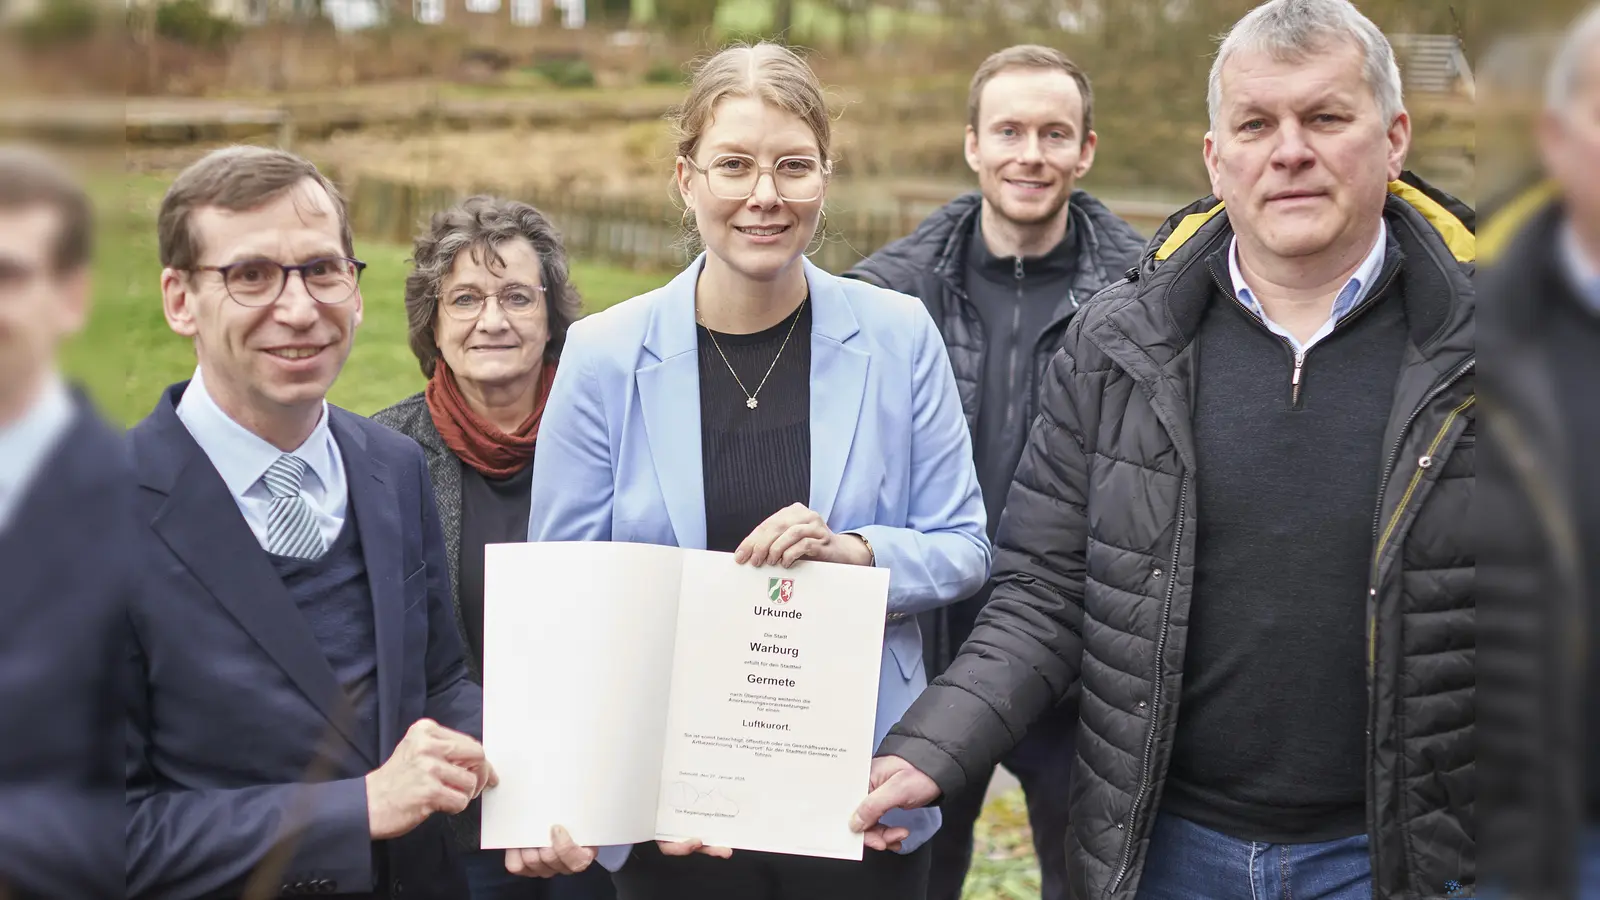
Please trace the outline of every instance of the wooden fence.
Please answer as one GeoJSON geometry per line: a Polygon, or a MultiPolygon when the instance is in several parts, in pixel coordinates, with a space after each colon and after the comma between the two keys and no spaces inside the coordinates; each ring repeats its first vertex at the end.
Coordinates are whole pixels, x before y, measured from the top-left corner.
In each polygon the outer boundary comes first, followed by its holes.
{"type": "MultiPolygon", "coordinates": [[[[575,259],[594,260],[641,269],[665,271],[683,267],[692,257],[682,224],[682,211],[667,199],[653,200],[532,189],[498,189],[483,191],[528,202],[545,213],[562,234],[568,254],[575,259]]],[[[953,193],[909,192],[890,208],[849,208],[833,202],[822,226],[823,236],[811,246],[810,259],[828,272],[841,273],[890,242],[910,232],[928,212],[952,198],[953,193]]],[[[457,189],[362,177],[345,186],[350,196],[353,229],[364,238],[408,244],[433,215],[469,195],[457,189]]],[[[1137,200],[1107,201],[1108,208],[1150,236],[1175,208],[1169,204],[1137,200]]]]}
{"type": "MultiPolygon", "coordinates": [[[[692,257],[685,238],[681,210],[666,199],[656,201],[530,189],[512,190],[498,189],[486,192],[528,202],[543,211],[561,232],[569,257],[581,260],[594,260],[641,269],[666,270],[683,267],[692,257]]],[[[350,196],[353,229],[364,238],[407,244],[425,226],[430,216],[468,196],[459,190],[363,177],[345,186],[350,196]]],[[[813,245],[812,262],[836,274],[908,231],[917,223],[898,210],[834,210],[827,214],[823,238],[813,245]]]]}

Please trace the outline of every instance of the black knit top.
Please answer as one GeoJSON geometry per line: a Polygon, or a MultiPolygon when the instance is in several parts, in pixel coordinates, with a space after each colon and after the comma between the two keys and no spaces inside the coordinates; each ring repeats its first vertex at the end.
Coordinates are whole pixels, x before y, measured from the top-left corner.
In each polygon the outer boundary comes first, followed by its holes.
{"type": "Polygon", "coordinates": [[[770,515],[793,503],[809,504],[811,464],[810,379],[811,306],[809,299],[777,325],[757,333],[742,335],[713,333],[703,326],[698,328],[701,422],[707,549],[731,552],[770,515]],[[751,409],[747,400],[753,392],[758,403],[751,409]]]}

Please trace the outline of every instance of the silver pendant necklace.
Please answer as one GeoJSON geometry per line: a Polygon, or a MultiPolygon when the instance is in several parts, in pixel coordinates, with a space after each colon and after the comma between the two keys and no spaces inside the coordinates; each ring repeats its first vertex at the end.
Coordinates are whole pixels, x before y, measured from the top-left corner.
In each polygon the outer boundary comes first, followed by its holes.
{"type": "Polygon", "coordinates": [[[707,331],[715,348],[746,398],[745,406],[752,411],[758,407],[758,396],[782,355],[801,317],[801,311],[809,297],[806,297],[797,309],[790,327],[773,360],[754,392],[750,392],[745,386],[715,337],[715,332],[707,326],[697,310],[696,315],[698,321],[707,331]]]}

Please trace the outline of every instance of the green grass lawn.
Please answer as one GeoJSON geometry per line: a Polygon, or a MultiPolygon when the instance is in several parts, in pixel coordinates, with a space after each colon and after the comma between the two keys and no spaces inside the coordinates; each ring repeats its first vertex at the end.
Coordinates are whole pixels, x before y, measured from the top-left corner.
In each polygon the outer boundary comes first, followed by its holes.
{"type": "Polygon", "coordinates": [[[974,829],[974,849],[971,864],[963,890],[963,900],[1038,900],[1041,889],[1040,874],[1033,846],[1024,797],[1019,787],[992,797],[974,829]]]}
{"type": "MultiPolygon", "coordinates": [[[[84,383],[109,417],[129,425],[149,413],[164,386],[189,377],[196,363],[191,344],[168,329],[161,308],[155,218],[165,182],[156,178],[141,177],[97,187],[95,192],[101,218],[95,270],[94,309],[89,328],[66,351],[65,366],[69,374],[84,383]]],[[[330,396],[331,402],[361,414],[371,413],[420,389],[424,381],[408,345],[402,288],[408,271],[409,247],[361,241],[358,234],[355,254],[369,264],[363,277],[364,319],[356,335],[354,350],[330,396]]],[[[585,311],[595,311],[664,284],[670,274],[632,271],[602,264],[578,262],[572,265],[573,279],[585,299],[585,311]]]]}

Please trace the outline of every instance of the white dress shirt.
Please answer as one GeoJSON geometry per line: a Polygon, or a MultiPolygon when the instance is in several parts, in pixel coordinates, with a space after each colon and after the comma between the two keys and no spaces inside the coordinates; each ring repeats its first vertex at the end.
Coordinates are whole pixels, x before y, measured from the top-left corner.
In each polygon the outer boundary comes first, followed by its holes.
{"type": "Polygon", "coordinates": [[[9,425],[0,426],[0,533],[7,531],[12,516],[39,471],[71,426],[74,416],[74,403],[65,385],[58,376],[52,374],[47,380],[41,393],[19,419],[9,425]]]}
{"type": "Polygon", "coordinates": [[[1382,269],[1386,254],[1387,223],[1380,219],[1380,229],[1376,242],[1356,271],[1341,289],[1331,309],[1329,317],[1315,334],[1302,345],[1289,331],[1270,319],[1244,279],[1238,257],[1238,237],[1233,237],[1229,250],[1229,267],[1231,280],[1238,300],[1262,320],[1270,330],[1288,340],[1298,358],[1302,358],[1311,347],[1328,336],[1341,318],[1356,307],[1368,294],[1382,269]]]}
{"type": "Polygon", "coordinates": [[[1564,268],[1583,303],[1593,312],[1600,314],[1600,262],[1590,258],[1582,246],[1570,221],[1563,224],[1561,231],[1560,248],[1564,268]]]}
{"type": "MultiPolygon", "coordinates": [[[[234,421],[216,404],[206,388],[198,367],[175,412],[223,479],[250,528],[265,549],[268,544],[268,517],[272,497],[261,478],[284,452],[234,421]]],[[[309,469],[301,485],[300,494],[311,507],[326,545],[332,547],[344,526],[348,496],[346,476],[342,455],[328,425],[328,407],[324,400],[321,417],[309,438],[290,453],[305,462],[309,469]]]]}

